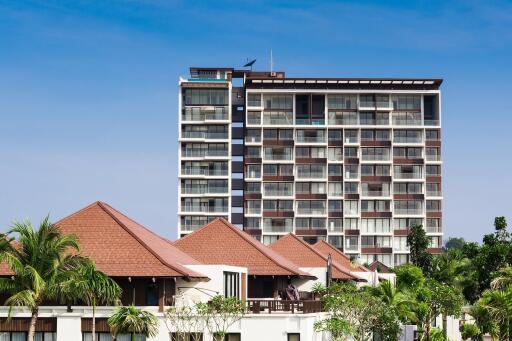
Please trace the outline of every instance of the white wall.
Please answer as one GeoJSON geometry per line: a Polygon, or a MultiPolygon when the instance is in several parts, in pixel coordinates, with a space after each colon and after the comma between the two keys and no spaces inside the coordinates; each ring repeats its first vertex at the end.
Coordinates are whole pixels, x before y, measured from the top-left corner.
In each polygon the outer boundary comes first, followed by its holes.
{"type": "MultiPolygon", "coordinates": [[[[239,291],[242,296],[242,274],[247,275],[247,268],[224,265],[185,265],[190,269],[201,273],[210,278],[210,281],[202,282],[188,282],[182,279],[176,279],[176,285],[177,305],[183,304],[192,305],[195,303],[208,301],[213,296],[224,293],[224,272],[235,272],[240,274],[240,284],[239,291]]],[[[246,280],[245,297],[247,297],[247,277],[246,280]]]]}
{"type": "Polygon", "coordinates": [[[315,283],[319,283],[325,286],[326,284],[326,267],[317,267],[313,268],[299,268],[299,269],[312,275],[318,278],[316,280],[296,278],[291,281],[296,286],[299,291],[311,291],[315,283]]]}

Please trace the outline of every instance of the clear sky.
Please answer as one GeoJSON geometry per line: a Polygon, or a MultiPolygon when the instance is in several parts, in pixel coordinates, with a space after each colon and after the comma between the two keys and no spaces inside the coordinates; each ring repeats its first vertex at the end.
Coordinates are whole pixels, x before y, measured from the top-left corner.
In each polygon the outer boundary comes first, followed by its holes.
{"type": "Polygon", "coordinates": [[[30,218],[36,222],[49,212],[55,221],[96,200],[105,201],[157,232],[174,239],[177,219],[177,77],[186,74],[190,65],[240,67],[248,58],[257,58],[256,69],[269,68],[269,52],[272,47],[276,68],[292,76],[387,77],[443,77],[443,156],[444,224],[445,236],[462,236],[470,240],[480,240],[482,235],[492,230],[493,216],[504,215],[512,219],[512,84],[512,3],[505,1],[323,1],[163,1],[0,1],[0,225],[6,230],[13,219],[30,218]]]}

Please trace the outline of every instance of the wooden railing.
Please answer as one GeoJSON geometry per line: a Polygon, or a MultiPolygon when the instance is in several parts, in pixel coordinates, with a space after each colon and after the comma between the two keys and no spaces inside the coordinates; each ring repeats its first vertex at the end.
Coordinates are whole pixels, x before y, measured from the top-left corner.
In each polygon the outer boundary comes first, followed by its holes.
{"type": "Polygon", "coordinates": [[[254,314],[265,313],[283,312],[292,313],[314,313],[322,311],[321,302],[317,300],[302,300],[298,301],[280,300],[247,300],[247,307],[249,312],[254,314]]]}

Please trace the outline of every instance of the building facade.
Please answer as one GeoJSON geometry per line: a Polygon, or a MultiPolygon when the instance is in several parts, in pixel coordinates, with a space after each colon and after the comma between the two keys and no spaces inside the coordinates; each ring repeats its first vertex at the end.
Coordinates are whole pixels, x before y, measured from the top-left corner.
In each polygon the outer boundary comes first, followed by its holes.
{"type": "Polygon", "coordinates": [[[408,262],[406,239],[409,227],[422,224],[431,239],[431,252],[439,252],[442,243],[441,138],[440,79],[289,78],[282,72],[257,72],[227,68],[194,68],[190,68],[190,77],[180,79],[179,110],[179,237],[184,236],[217,217],[224,217],[265,244],[269,244],[291,231],[310,243],[325,240],[362,263],[381,262],[389,267],[408,262]]]}

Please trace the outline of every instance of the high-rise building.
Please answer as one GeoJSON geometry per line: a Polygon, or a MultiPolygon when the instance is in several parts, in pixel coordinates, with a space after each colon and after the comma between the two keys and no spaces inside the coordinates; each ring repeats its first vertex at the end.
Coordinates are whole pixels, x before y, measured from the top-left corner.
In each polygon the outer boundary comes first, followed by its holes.
{"type": "Polygon", "coordinates": [[[406,239],[410,226],[422,224],[431,240],[431,252],[439,252],[442,244],[441,143],[440,79],[356,78],[289,78],[282,72],[259,72],[229,68],[211,68],[191,67],[189,77],[179,79],[179,182],[178,233],[180,237],[191,232],[217,217],[224,217],[267,245],[291,231],[310,243],[325,240],[363,263],[379,261],[389,267],[408,262],[406,239]]]}

